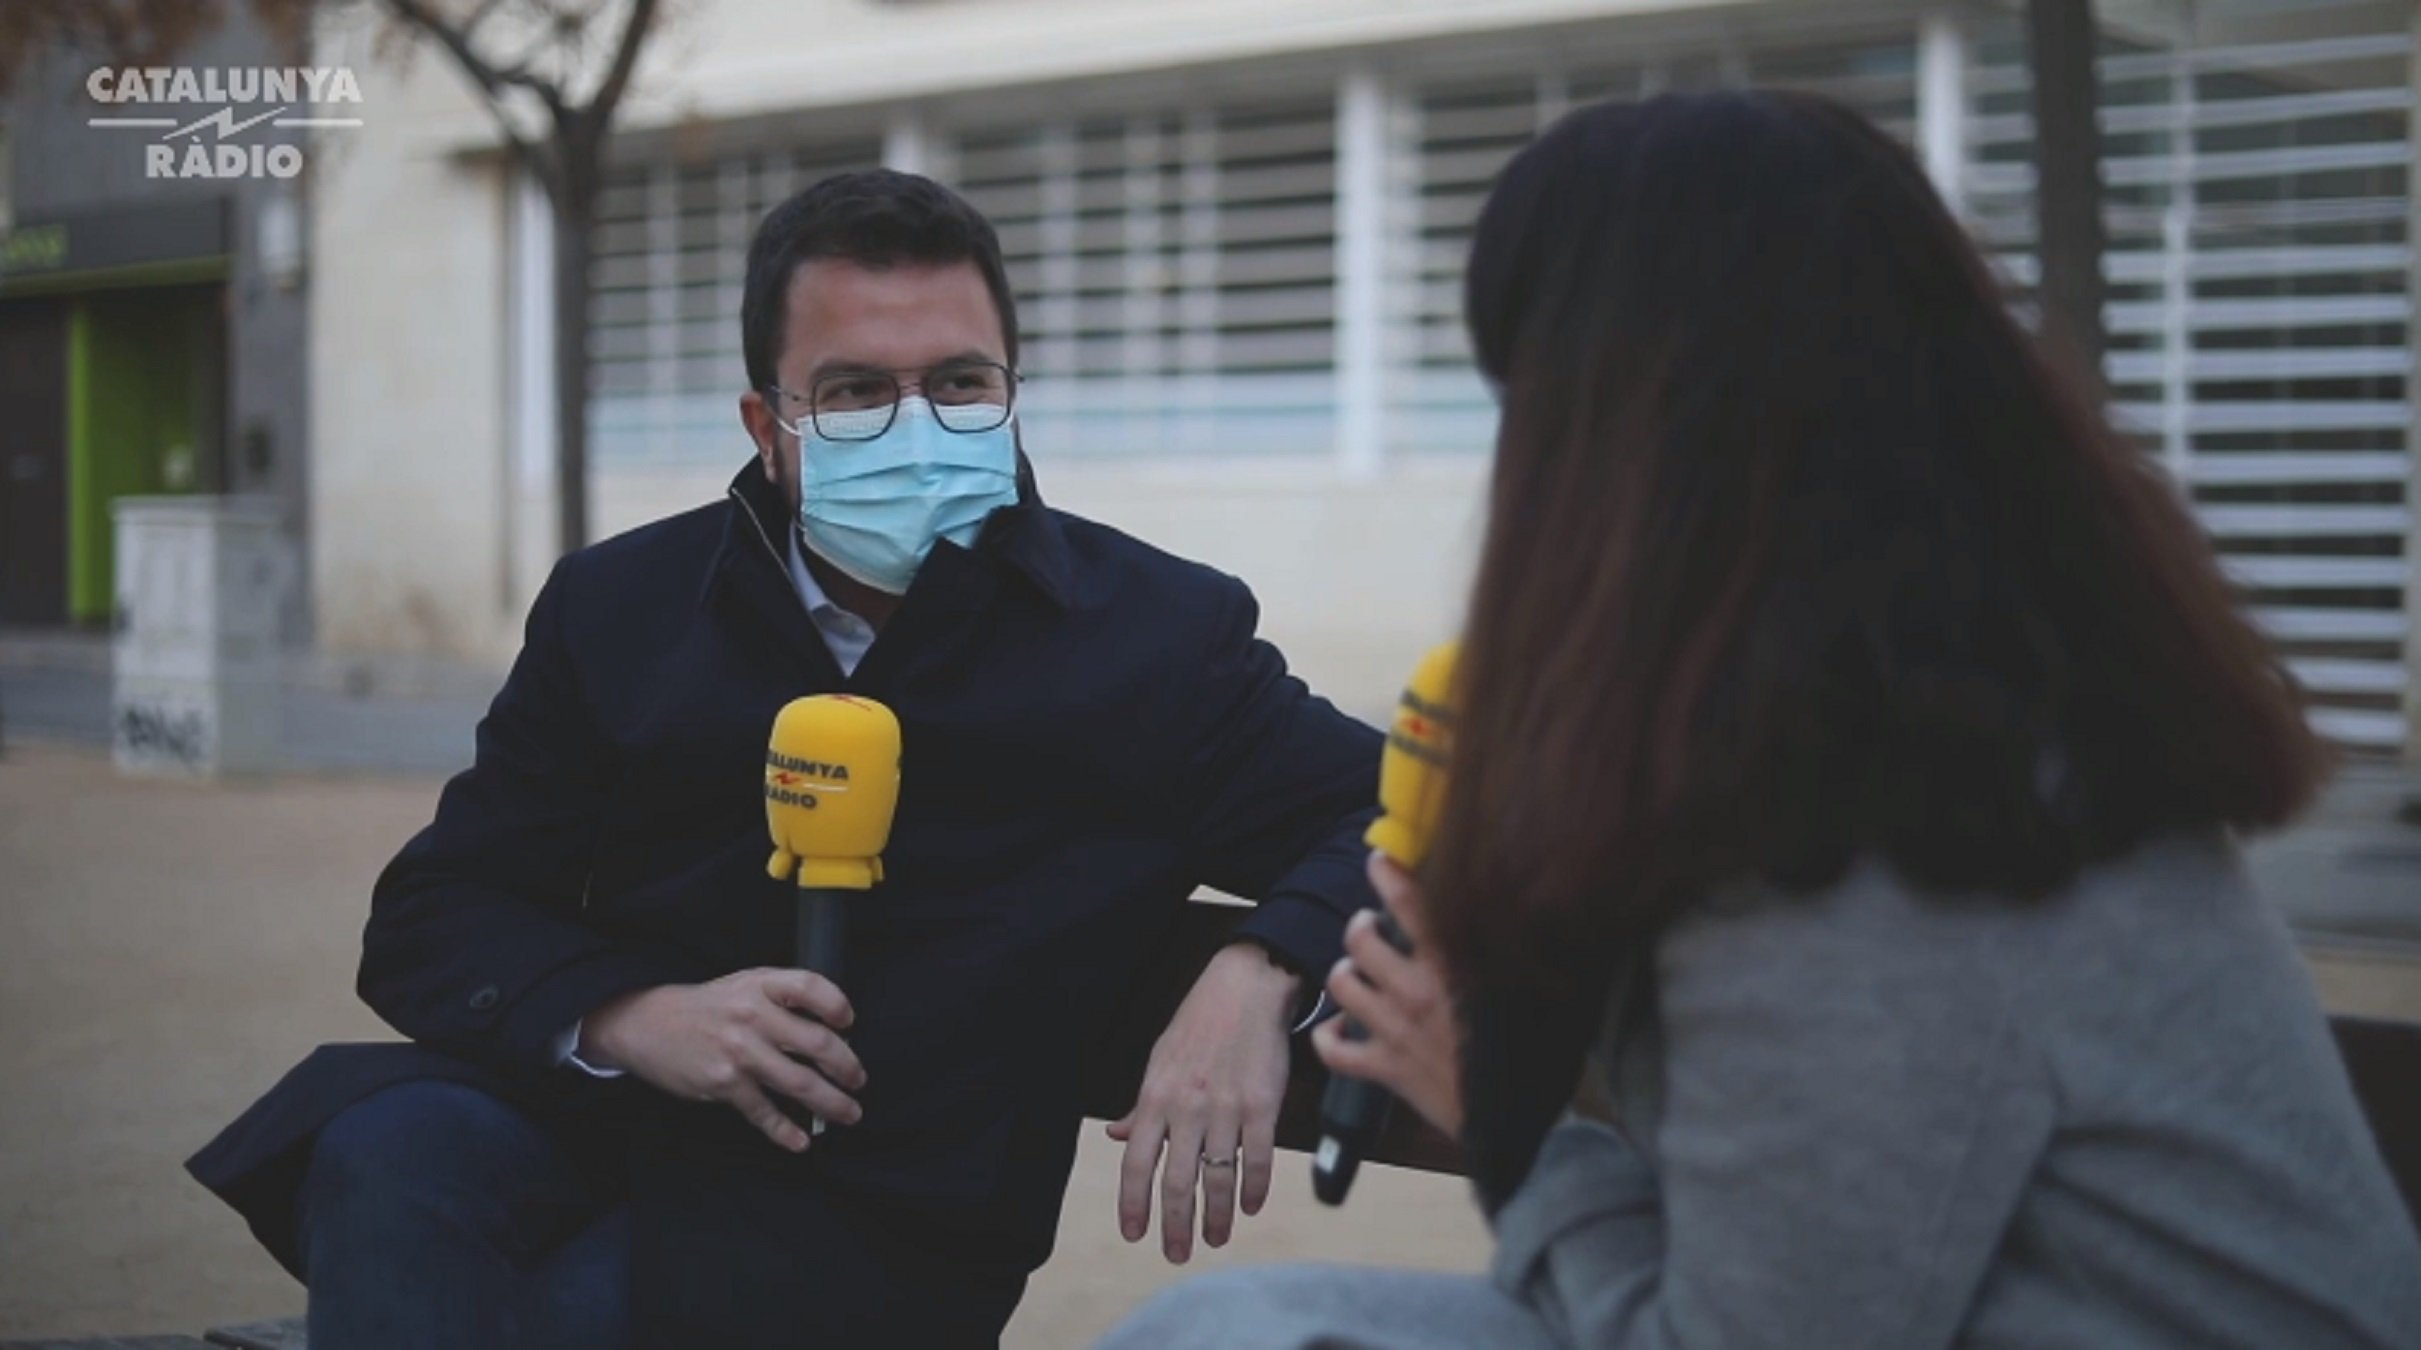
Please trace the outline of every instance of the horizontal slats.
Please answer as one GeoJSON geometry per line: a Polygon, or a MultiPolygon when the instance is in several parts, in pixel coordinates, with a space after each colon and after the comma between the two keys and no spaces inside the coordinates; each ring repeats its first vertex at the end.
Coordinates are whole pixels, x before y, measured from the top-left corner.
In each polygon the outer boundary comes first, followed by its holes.
{"type": "MultiPolygon", "coordinates": [[[[2407,166],[2407,154],[2400,143],[2375,143],[2195,154],[2184,159],[2182,173],[2177,156],[2105,158],[2103,165],[2104,183],[2114,187],[2166,184],[2182,180],[2200,185],[2347,170],[2401,170],[2407,166]]],[[[2032,189],[2032,166],[1984,164],[1969,169],[1969,183],[1977,192],[2015,194],[2032,189]]]]}
{"type": "MultiPolygon", "coordinates": [[[[2201,330],[2355,326],[2367,324],[2403,324],[2411,316],[2407,300],[2403,295],[2359,295],[2326,297],[2300,296],[2196,300],[2188,310],[2194,328],[2201,330]]],[[[2106,311],[2113,329],[2124,332],[2157,332],[2164,327],[2167,317],[2164,301],[2112,302],[2106,311]]]]}
{"type": "MultiPolygon", "coordinates": [[[[2326,277],[2404,272],[2412,263],[2411,251],[2401,243],[2294,247],[2208,247],[2189,253],[2181,264],[2184,277],[2193,281],[2326,277]]],[[[2104,275],[2116,282],[2161,282],[2168,276],[2174,261],[2165,251],[2116,248],[2104,255],[2104,275]]],[[[2011,279],[2028,285],[2036,280],[2037,267],[2031,255],[2010,254],[2001,261],[2011,279]]]]}
{"type": "MultiPolygon", "coordinates": [[[[2400,431],[2410,423],[2409,406],[2402,401],[2204,402],[2189,404],[2184,410],[2184,426],[2193,433],[2315,432],[2320,431],[2400,431]]],[[[2136,424],[2148,426],[2157,424],[2164,410],[2158,404],[2122,403],[2115,409],[2122,418],[2136,424]]]]}
{"type": "Polygon", "coordinates": [[[2270,486],[2300,484],[2331,485],[2395,484],[2404,482],[2409,471],[2408,457],[2402,452],[2278,453],[2246,452],[2204,453],[2193,454],[2186,467],[2192,483],[2204,486],[2270,486]]]}
{"type": "MultiPolygon", "coordinates": [[[[2190,121],[2181,121],[2176,109],[2163,103],[2099,108],[2097,124],[2105,137],[2188,128],[2198,132],[2372,114],[2399,117],[2408,113],[2415,103],[2409,90],[2398,86],[2249,97],[2200,99],[2194,104],[2190,121]]],[[[2028,112],[1974,116],[1969,121],[1969,135],[1977,144],[2013,144],[2031,141],[2034,121],[2028,112]]]]}
{"type": "MultiPolygon", "coordinates": [[[[2411,372],[2412,357],[2401,347],[2195,350],[2184,353],[2182,373],[2187,380],[2257,382],[2318,379],[2402,379],[2411,372]]],[[[2170,357],[2161,351],[2112,353],[2106,362],[2112,382],[2119,384],[2156,381],[2167,375],[2170,357]]]]}
{"type": "Polygon", "coordinates": [[[2406,735],[2406,720],[2395,712],[2325,707],[2314,707],[2309,714],[2312,726],[2323,735],[2344,744],[2379,750],[2393,750],[2402,745],[2406,735]]]}
{"type": "Polygon", "coordinates": [[[2234,555],[2223,560],[2227,575],[2246,586],[2275,589],[2360,589],[2401,587],[2405,582],[2405,565],[2400,558],[2360,557],[2307,557],[2264,555],[2234,555]]]}
{"type": "Polygon", "coordinates": [[[2335,609],[2257,606],[2250,611],[2258,626],[2280,641],[2371,642],[2399,642],[2405,637],[2408,625],[2405,614],[2396,610],[2372,609],[2335,609]]]}
{"type": "MultiPolygon", "coordinates": [[[[2400,31],[2249,45],[2187,49],[2182,65],[2193,73],[2277,73],[2302,65],[2403,58],[2410,52],[2410,39],[2400,31]]],[[[2096,64],[2103,82],[2167,75],[2179,62],[2179,55],[2165,48],[2136,54],[2103,55],[2096,64]]],[[[1982,66],[1969,73],[1970,91],[1978,95],[2021,93],[2028,87],[2024,67],[2012,64],[1982,66]]]]}
{"type": "Polygon", "coordinates": [[[1170,380],[1212,370],[1326,369],[1334,360],[1335,185],[1333,112],[1297,107],[1147,113],[1124,119],[971,131],[953,158],[972,201],[995,218],[1029,338],[1025,360],[1029,375],[1048,383],[1139,371],[1170,380]]]}
{"type": "Polygon", "coordinates": [[[2292,657],[2286,663],[2296,678],[2315,692],[2343,695],[2394,695],[2405,689],[2406,672],[2397,662],[2308,657],[2292,657]]]}
{"type": "Polygon", "coordinates": [[[2341,538],[2367,536],[2401,536],[2408,527],[2408,513],[2402,505],[2245,505],[2203,505],[2198,512],[2206,527],[2214,536],[2257,538],[2341,538]]]}
{"type": "MultiPolygon", "coordinates": [[[[2170,454],[2198,494],[2291,497],[2305,500],[2198,502],[2197,512],[2250,609],[2312,696],[2314,728],[2343,744],[2387,750],[2404,744],[2406,614],[2409,449],[2410,183],[2409,16],[2379,6],[2366,12],[2387,31],[2304,41],[2102,57],[2110,238],[2104,270],[2121,296],[2105,312],[2120,347],[2108,360],[2124,421],[2170,454]],[[2181,233],[2173,216],[2180,204],[2192,212],[2181,233]]],[[[2032,118],[2004,100],[1966,125],[1981,160],[1963,176],[1971,212],[2012,286],[2032,287],[2032,118]]],[[[1968,81],[1988,101],[2025,87],[2014,45],[1968,81]]]]}

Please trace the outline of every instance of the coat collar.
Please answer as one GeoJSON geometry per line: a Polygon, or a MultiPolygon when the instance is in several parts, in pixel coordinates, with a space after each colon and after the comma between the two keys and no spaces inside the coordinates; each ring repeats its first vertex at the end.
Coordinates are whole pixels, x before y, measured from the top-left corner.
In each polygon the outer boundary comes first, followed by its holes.
{"type": "MultiPolygon", "coordinates": [[[[971,551],[1026,579],[1035,592],[1056,608],[1067,609],[1071,598],[1071,560],[1061,524],[1040,497],[1029,458],[1018,451],[1018,502],[993,512],[971,551]]],[[[753,456],[738,472],[727,489],[731,504],[725,535],[706,580],[708,594],[737,556],[760,551],[781,567],[786,530],[790,528],[790,511],[777,486],[767,479],[753,456]]]]}

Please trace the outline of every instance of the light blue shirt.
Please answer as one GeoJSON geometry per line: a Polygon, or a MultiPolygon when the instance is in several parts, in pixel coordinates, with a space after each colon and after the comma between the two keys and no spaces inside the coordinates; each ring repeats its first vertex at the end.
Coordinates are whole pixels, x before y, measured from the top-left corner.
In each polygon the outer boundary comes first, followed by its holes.
{"type": "Polygon", "coordinates": [[[791,578],[807,608],[811,620],[845,676],[852,675],[874,641],[876,630],[867,620],[832,601],[808,568],[797,533],[794,529],[791,533],[788,561],[791,578]]]}

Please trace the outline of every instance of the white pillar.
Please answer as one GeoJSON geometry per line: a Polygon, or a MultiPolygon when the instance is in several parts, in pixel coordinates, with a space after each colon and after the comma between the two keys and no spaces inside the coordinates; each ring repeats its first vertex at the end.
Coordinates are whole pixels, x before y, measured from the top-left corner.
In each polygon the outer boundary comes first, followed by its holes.
{"type": "Polygon", "coordinates": [[[1958,10],[1954,3],[1931,10],[1920,19],[1917,55],[1917,112],[1919,149],[1924,165],[1936,188],[1955,214],[1963,212],[1963,175],[1967,160],[1967,101],[1965,79],[1966,50],[1958,10]]]}
{"type": "Polygon", "coordinates": [[[1367,479],[1379,474],[1384,456],[1386,226],[1387,222],[1387,138],[1385,85],[1374,71],[1357,65],[1346,72],[1339,85],[1336,144],[1336,319],[1337,441],[1339,466],[1347,477],[1367,479]]]}
{"type": "MultiPolygon", "coordinates": [[[[556,412],[554,399],[553,244],[551,205],[542,186],[528,172],[515,172],[511,192],[507,269],[508,353],[507,412],[510,452],[505,458],[501,495],[504,530],[499,601],[501,613],[518,618],[555,556],[553,534],[555,483],[552,467],[556,450],[556,412]]],[[[595,457],[592,433],[592,483],[595,457]]]]}
{"type": "Polygon", "coordinates": [[[1536,103],[1535,126],[1541,133],[1569,112],[1572,106],[1568,73],[1559,66],[1542,67],[1535,77],[1534,90],[1536,103]]]}
{"type": "Polygon", "coordinates": [[[882,153],[882,166],[902,172],[938,177],[927,127],[919,110],[913,107],[904,107],[893,111],[885,126],[882,153]]]}

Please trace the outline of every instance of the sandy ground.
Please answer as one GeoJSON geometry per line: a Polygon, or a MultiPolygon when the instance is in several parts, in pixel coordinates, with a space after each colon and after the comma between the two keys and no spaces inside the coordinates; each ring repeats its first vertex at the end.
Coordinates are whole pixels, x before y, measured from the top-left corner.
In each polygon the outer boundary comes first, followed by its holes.
{"type": "MultiPolygon", "coordinates": [[[[351,979],[369,884],[379,866],[432,810],[435,781],[299,779],[211,788],[122,780],[94,753],[12,745],[0,762],[0,1338],[182,1331],[299,1312],[304,1291],[255,1246],[239,1220],[182,1174],[181,1160],[318,1042],[390,1035],[352,996],[351,979]]],[[[1052,1263],[1036,1279],[1005,1340],[1015,1350],[1085,1345],[1165,1282],[1225,1265],[1305,1258],[1478,1270],[1487,1240],[1461,1180],[1371,1169],[1345,1211],[1324,1210],[1309,1195],[1306,1161],[1289,1154],[1273,1201],[1224,1252],[1202,1253],[1184,1270],[1166,1266],[1153,1244],[1128,1248],[1114,1230],[1116,1152],[1089,1126],[1052,1263]]]]}
{"type": "MultiPolygon", "coordinates": [[[[0,767],[0,1338],[179,1331],[298,1312],[303,1291],[252,1244],[239,1221],[183,1176],[180,1161],[316,1043],[387,1034],[350,993],[351,974],[370,878],[433,806],[434,781],[307,779],[208,788],[120,779],[93,753],[14,746],[0,767]]],[[[1297,1258],[1478,1270],[1487,1241],[1460,1180],[1373,1170],[1344,1212],[1313,1203],[1302,1158],[1290,1156],[1271,1206],[1224,1252],[1201,1254],[1186,1272],[1166,1267],[1153,1244],[1129,1248],[1114,1233],[1115,1151],[1089,1126],[1053,1261],[1036,1279],[1006,1338],[1013,1349],[1083,1345],[1160,1286],[1193,1270],[1297,1258]]],[[[2329,951],[2313,962],[2331,1008],[2421,1019],[2421,965],[2376,952],[2329,951]]]]}

